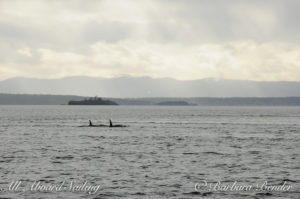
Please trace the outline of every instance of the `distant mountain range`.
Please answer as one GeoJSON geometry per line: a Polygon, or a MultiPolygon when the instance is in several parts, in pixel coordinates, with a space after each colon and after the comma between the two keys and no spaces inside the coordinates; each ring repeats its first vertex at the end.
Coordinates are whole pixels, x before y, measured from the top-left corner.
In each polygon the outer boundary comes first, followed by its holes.
{"type": "Polygon", "coordinates": [[[300,96],[300,82],[261,82],[255,81],[233,80],[222,79],[218,80],[212,78],[208,79],[194,80],[184,81],[167,78],[134,77],[104,78],[83,77],[69,77],[58,79],[44,79],[24,78],[20,77],[8,79],[0,82],[0,93],[36,94],[69,95],[90,96],[94,96],[116,98],[130,98],[153,97],[177,97],[181,98],[188,97],[277,97],[300,96]]]}

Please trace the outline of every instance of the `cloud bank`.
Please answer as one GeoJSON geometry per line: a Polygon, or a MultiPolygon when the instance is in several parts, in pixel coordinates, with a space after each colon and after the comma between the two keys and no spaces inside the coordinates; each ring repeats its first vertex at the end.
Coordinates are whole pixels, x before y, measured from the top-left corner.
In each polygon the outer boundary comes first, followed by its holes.
{"type": "Polygon", "coordinates": [[[102,77],[112,77],[126,75],[138,76],[167,77],[185,80],[206,78],[211,77],[218,78],[275,81],[283,80],[288,81],[300,81],[300,15],[298,11],[300,7],[300,1],[294,0],[266,0],[262,1],[230,0],[226,1],[208,0],[193,0],[187,1],[171,0],[149,1],[125,0],[119,1],[115,0],[89,1],[70,0],[62,1],[57,0],[33,1],[2,0],[0,6],[0,80],[17,76],[45,78],[56,78],[68,76],[82,75],[102,77]]]}

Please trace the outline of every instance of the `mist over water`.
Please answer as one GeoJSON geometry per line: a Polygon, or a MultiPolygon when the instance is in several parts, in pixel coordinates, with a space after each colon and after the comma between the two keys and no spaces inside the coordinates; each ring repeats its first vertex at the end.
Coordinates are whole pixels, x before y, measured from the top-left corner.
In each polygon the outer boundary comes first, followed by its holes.
{"type": "Polygon", "coordinates": [[[33,191],[15,192],[0,192],[0,197],[15,198],[126,198],[134,199],[145,198],[221,198],[260,198],[266,196],[288,198],[298,198],[300,185],[299,161],[300,131],[300,107],[205,107],[195,106],[181,107],[129,106],[0,106],[0,160],[1,174],[0,187],[7,187],[13,180],[21,180],[25,186],[29,186],[35,181],[40,181],[45,184],[59,184],[64,181],[69,185],[73,182],[80,185],[86,182],[95,185],[100,185],[100,189],[94,194],[67,191],[55,192],[37,192],[33,191]],[[293,187],[291,191],[285,192],[267,192],[243,191],[239,192],[221,191],[195,191],[194,186],[204,180],[211,183],[219,181],[229,184],[235,181],[241,184],[256,185],[261,185],[266,181],[273,185],[280,185],[286,182],[293,187]],[[108,124],[109,118],[116,124],[130,125],[125,128],[101,128],[77,127],[81,125],[88,125],[88,120],[92,120],[94,124],[108,124]]]}

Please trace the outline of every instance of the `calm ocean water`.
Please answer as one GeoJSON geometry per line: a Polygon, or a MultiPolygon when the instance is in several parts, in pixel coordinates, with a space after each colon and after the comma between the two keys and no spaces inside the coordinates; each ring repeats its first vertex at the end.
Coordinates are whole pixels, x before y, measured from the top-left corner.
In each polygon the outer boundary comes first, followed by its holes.
{"type": "Polygon", "coordinates": [[[300,182],[300,107],[209,107],[191,106],[187,107],[125,106],[104,107],[100,106],[0,106],[0,166],[1,170],[0,187],[0,197],[7,198],[128,198],[132,199],[151,198],[299,198],[300,182]],[[108,119],[112,119],[114,123],[129,125],[125,128],[101,128],[77,127],[81,125],[87,125],[90,118],[94,124],[108,124],[108,119]],[[278,186],[292,186],[289,191],[265,191],[263,184],[267,181],[267,185],[278,186]],[[232,187],[235,180],[238,185],[252,185],[251,189],[242,191],[224,190],[227,185],[232,187]],[[61,189],[50,191],[41,191],[42,187],[52,187],[61,185],[61,189]],[[89,194],[87,187],[96,190],[97,184],[100,188],[95,193],[89,194]],[[199,189],[195,190],[195,184],[201,185],[199,189]],[[17,182],[21,182],[19,187],[14,186],[17,182]],[[76,185],[78,190],[70,189],[76,185]]]}

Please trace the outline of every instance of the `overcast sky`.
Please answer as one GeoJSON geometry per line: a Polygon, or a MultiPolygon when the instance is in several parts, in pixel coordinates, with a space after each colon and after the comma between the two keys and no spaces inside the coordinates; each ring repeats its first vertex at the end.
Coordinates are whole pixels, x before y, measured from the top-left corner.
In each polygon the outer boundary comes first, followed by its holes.
{"type": "Polygon", "coordinates": [[[68,76],[79,76],[116,77],[126,75],[137,76],[168,77],[185,80],[192,79],[215,78],[239,79],[273,81],[283,80],[292,81],[300,81],[300,0],[294,0],[159,0],[29,0],[0,0],[0,80],[18,76],[44,78],[58,78],[68,76]]]}

